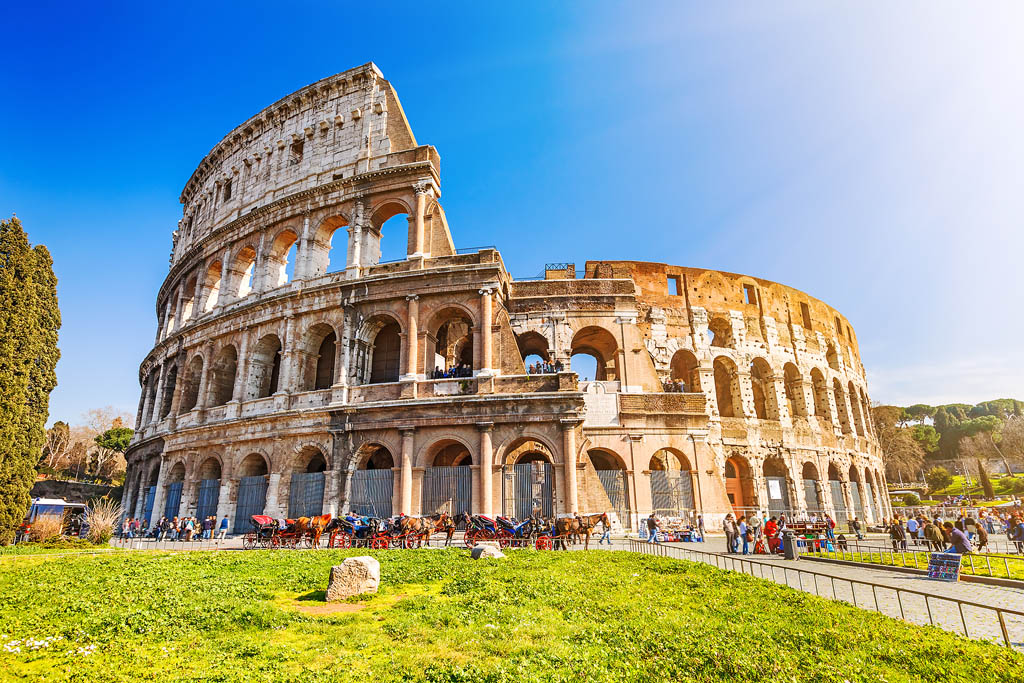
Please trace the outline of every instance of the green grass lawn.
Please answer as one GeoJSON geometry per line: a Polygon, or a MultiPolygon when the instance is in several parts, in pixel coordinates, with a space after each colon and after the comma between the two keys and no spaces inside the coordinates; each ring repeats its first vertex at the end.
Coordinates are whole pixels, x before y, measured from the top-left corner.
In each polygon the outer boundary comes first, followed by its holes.
{"type": "MultiPolygon", "coordinates": [[[[1024,480],[1024,475],[1007,476],[997,477],[990,475],[994,493],[998,496],[1012,497],[1021,493],[1015,493],[1015,487],[1024,480]]],[[[954,475],[952,484],[944,489],[939,490],[929,494],[929,498],[940,498],[948,495],[953,496],[964,494],[964,477],[960,475],[954,475]]],[[[971,477],[973,485],[967,488],[970,495],[976,497],[982,497],[984,493],[975,471],[971,477]]]]}
{"type": "Polygon", "coordinates": [[[503,561],[472,561],[465,550],[371,551],[382,563],[382,588],[378,595],[346,605],[350,612],[319,614],[330,566],[360,551],[148,552],[121,553],[115,556],[10,560],[0,568],[0,680],[173,680],[440,681],[984,681],[1020,681],[1024,675],[1024,656],[993,644],[967,640],[934,628],[918,627],[741,574],[722,572],[706,565],[620,552],[565,553],[514,551],[503,561]]]}
{"type": "MultiPolygon", "coordinates": [[[[1024,581],[1024,559],[1019,555],[1006,555],[991,553],[964,555],[961,560],[961,574],[1007,578],[1024,581]]],[[[850,561],[922,569],[927,569],[930,552],[923,551],[890,552],[835,552],[821,551],[814,554],[822,557],[850,561]]]]}

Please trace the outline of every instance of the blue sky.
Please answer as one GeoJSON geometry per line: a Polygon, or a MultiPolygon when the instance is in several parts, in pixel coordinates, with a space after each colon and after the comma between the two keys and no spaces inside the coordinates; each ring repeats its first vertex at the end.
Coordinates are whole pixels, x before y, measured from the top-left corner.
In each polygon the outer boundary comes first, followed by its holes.
{"type": "Polygon", "coordinates": [[[34,242],[46,244],[54,253],[63,318],[58,386],[51,398],[51,418],[77,421],[83,410],[109,404],[134,414],[138,398],[137,368],[156,334],[155,295],[165,274],[181,188],[202,157],[230,129],[278,98],[320,78],[373,60],[396,87],[419,142],[436,145],[442,156],[443,199],[457,246],[497,245],[513,275],[532,276],[547,262],[610,258],[650,260],[747,273],[801,288],[846,313],[858,332],[873,399],[896,403],[968,401],[1024,394],[1024,323],[1020,261],[1024,251],[1024,124],[1024,10],[1020,4],[936,2],[867,5],[863,3],[386,3],[365,11],[337,3],[124,3],[104,7],[42,1],[5,7],[5,57],[0,76],[5,105],[0,111],[0,214],[18,213],[34,242]]]}

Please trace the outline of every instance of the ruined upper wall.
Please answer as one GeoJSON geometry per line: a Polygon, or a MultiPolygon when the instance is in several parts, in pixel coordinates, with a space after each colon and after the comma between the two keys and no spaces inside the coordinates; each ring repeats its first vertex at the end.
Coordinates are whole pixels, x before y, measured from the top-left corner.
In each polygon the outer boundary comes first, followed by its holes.
{"type": "Polygon", "coordinates": [[[372,62],[313,83],[272,104],[227,134],[203,159],[180,194],[184,213],[174,237],[172,264],[196,242],[223,225],[268,202],[311,187],[379,169],[402,158],[387,155],[418,146],[393,87],[372,62]]]}

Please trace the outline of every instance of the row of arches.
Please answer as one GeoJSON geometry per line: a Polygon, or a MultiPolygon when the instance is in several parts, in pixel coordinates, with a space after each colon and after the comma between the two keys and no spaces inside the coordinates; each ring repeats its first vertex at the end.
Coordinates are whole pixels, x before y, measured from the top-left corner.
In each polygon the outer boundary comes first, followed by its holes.
{"type": "MultiPolygon", "coordinates": [[[[732,323],[728,317],[723,315],[711,315],[706,332],[708,345],[713,348],[723,348],[734,349],[738,348],[736,337],[733,332],[732,323]]],[[[853,367],[855,356],[850,346],[842,346],[842,357],[836,345],[831,339],[825,339],[824,358],[829,368],[838,371],[842,370],[841,359],[847,368],[853,367]]],[[[844,337],[837,317],[836,331],[841,346],[844,337]]],[[[808,348],[813,352],[817,352],[818,346],[816,341],[811,341],[808,348]]],[[[848,343],[852,346],[852,334],[847,326],[848,343]]],[[[805,320],[805,326],[809,325],[810,319],[808,316],[805,320]]],[[[762,335],[759,330],[756,335],[762,335]]]]}
{"type": "MultiPolygon", "coordinates": [[[[575,372],[581,380],[610,381],[619,381],[622,377],[620,344],[613,334],[605,328],[593,325],[584,327],[575,332],[571,341],[568,354],[569,364],[562,369],[575,372]]],[[[544,335],[535,331],[528,331],[516,336],[517,345],[524,364],[528,368],[537,363],[551,363],[555,362],[549,339],[544,335]]]]}

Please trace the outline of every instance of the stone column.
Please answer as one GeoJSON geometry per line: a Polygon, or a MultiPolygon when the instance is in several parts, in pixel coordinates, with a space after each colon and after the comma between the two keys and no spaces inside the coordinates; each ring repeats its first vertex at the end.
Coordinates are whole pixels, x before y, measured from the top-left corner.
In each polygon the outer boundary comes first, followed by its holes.
{"type": "Polygon", "coordinates": [[[415,186],[414,232],[412,243],[413,251],[407,256],[426,256],[425,235],[425,227],[424,218],[427,195],[429,191],[429,187],[427,183],[419,182],[415,186]]]}
{"type": "Polygon", "coordinates": [[[183,313],[184,303],[184,291],[187,283],[184,283],[179,286],[177,294],[177,301],[175,313],[175,317],[174,330],[177,331],[181,329],[184,318],[183,313]]]}
{"type": "Polygon", "coordinates": [[[481,297],[481,332],[480,337],[481,345],[481,356],[480,360],[481,366],[477,373],[479,375],[490,375],[494,374],[492,367],[492,301],[491,297],[493,292],[492,288],[487,287],[479,290],[481,297]]]}
{"type": "Polygon", "coordinates": [[[407,515],[411,515],[412,511],[413,466],[412,462],[414,449],[414,428],[407,427],[400,430],[402,438],[401,467],[400,475],[401,487],[401,512],[407,515]]]}
{"type": "Polygon", "coordinates": [[[354,215],[351,227],[348,229],[349,239],[348,261],[346,265],[346,277],[351,278],[356,278],[360,276],[360,271],[362,264],[362,250],[364,213],[365,207],[362,198],[356,198],[354,215]]]}
{"type": "Polygon", "coordinates": [[[193,296],[193,305],[190,318],[193,319],[199,318],[202,314],[203,303],[202,299],[202,295],[204,287],[205,277],[205,261],[197,270],[195,290],[193,296]]]}
{"type": "Polygon", "coordinates": [[[136,420],[134,428],[136,432],[140,431],[144,420],[145,400],[147,389],[145,381],[142,382],[141,393],[137,413],[136,420]]]}
{"type": "Polygon", "coordinates": [[[313,274],[310,261],[309,252],[309,232],[310,224],[309,213],[307,210],[304,214],[303,226],[296,250],[295,261],[292,282],[309,278],[313,274]]]}
{"type": "Polygon", "coordinates": [[[479,508],[481,515],[492,516],[493,496],[493,485],[492,481],[493,469],[493,451],[491,434],[493,429],[493,422],[481,422],[476,425],[480,435],[479,450],[479,458],[480,462],[479,475],[480,504],[479,508]]]}
{"type": "Polygon", "coordinates": [[[561,425],[563,432],[563,454],[565,473],[566,499],[566,511],[570,513],[578,512],[578,500],[575,429],[579,421],[570,419],[571,420],[561,420],[561,425]]]}
{"type": "Polygon", "coordinates": [[[165,504],[166,490],[166,477],[168,468],[162,467],[165,463],[164,458],[161,456],[160,460],[158,477],[156,485],[153,508],[150,521],[151,526],[158,521],[163,515],[165,504]]]}
{"type": "Polygon", "coordinates": [[[208,406],[208,382],[209,376],[212,371],[213,359],[213,343],[209,342],[205,345],[204,352],[204,356],[203,371],[200,379],[197,402],[194,408],[202,411],[208,406]]]}
{"type": "Polygon", "coordinates": [[[335,375],[331,399],[331,403],[347,403],[350,372],[349,368],[351,356],[351,312],[348,307],[342,306],[342,325],[341,334],[336,346],[336,352],[335,375]]]}
{"type": "Polygon", "coordinates": [[[229,534],[233,531],[235,505],[231,501],[232,481],[226,477],[226,473],[222,472],[222,477],[218,497],[217,511],[216,515],[217,519],[217,523],[216,527],[219,533],[219,525],[224,516],[229,516],[229,534]]]}
{"type": "Polygon", "coordinates": [[[788,405],[785,386],[783,378],[776,374],[770,382],[773,391],[775,404],[777,411],[777,418],[782,422],[789,422],[791,417],[788,405]]]}
{"type": "Polygon", "coordinates": [[[277,393],[291,393],[294,388],[294,384],[296,357],[294,326],[294,316],[290,314],[286,316],[285,333],[285,337],[282,344],[282,357],[281,370],[278,384],[277,393]]]}
{"type": "Polygon", "coordinates": [[[158,423],[162,417],[160,415],[162,407],[166,368],[165,364],[161,364],[158,376],[156,392],[154,399],[153,408],[151,412],[151,423],[158,423]]]}
{"type": "Polygon", "coordinates": [[[419,335],[418,330],[418,295],[407,295],[406,299],[408,303],[406,345],[406,370],[405,375],[400,379],[403,381],[416,381],[418,374],[418,346],[419,344],[418,339],[419,335]]]}
{"type": "MultiPolygon", "coordinates": [[[[271,473],[268,478],[268,486],[264,508],[264,514],[277,518],[287,516],[287,509],[282,507],[279,497],[281,480],[281,473],[271,473]]],[[[283,504],[286,506],[288,501],[286,499],[283,504]]]]}
{"type": "Polygon", "coordinates": [[[236,366],[236,373],[234,385],[232,393],[232,402],[240,402],[244,400],[244,393],[248,368],[248,361],[247,348],[248,334],[242,336],[239,349],[236,366]]]}
{"type": "Polygon", "coordinates": [[[230,249],[226,249],[222,257],[221,264],[221,271],[220,280],[218,286],[218,295],[216,305],[218,308],[222,308],[232,299],[233,294],[230,290],[231,283],[229,282],[230,276],[230,271],[229,266],[231,254],[230,249]]]}

